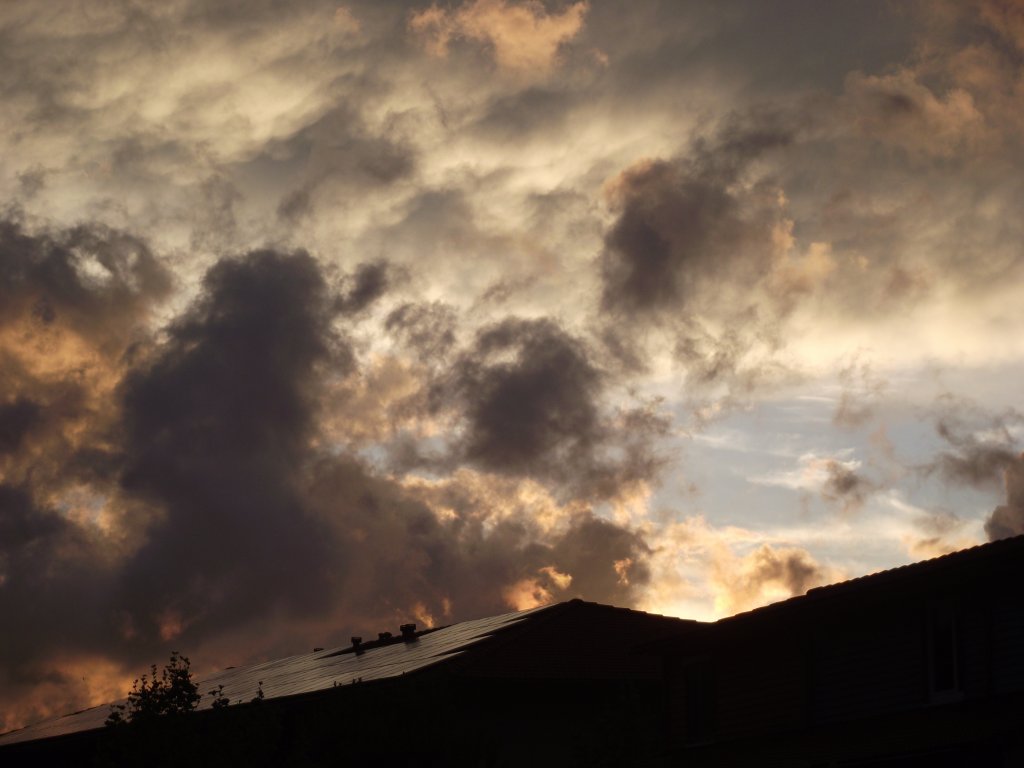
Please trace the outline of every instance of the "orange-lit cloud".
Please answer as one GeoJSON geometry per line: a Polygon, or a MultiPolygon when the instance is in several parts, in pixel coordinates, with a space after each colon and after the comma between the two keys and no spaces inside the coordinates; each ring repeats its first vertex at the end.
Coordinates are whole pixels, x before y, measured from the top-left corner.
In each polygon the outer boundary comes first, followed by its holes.
{"type": "Polygon", "coordinates": [[[992,29],[1000,33],[1013,42],[1019,49],[1024,50],[1024,4],[1017,0],[981,0],[980,5],[981,16],[992,29]]]}
{"type": "Polygon", "coordinates": [[[428,53],[435,56],[445,56],[453,39],[465,38],[492,46],[496,63],[502,70],[533,76],[544,76],[556,65],[559,47],[574,38],[580,31],[589,4],[585,2],[574,2],[559,13],[549,13],[539,0],[512,2],[508,0],[468,0],[456,9],[447,10],[435,5],[410,15],[409,29],[419,37],[428,53]]]}
{"type": "Polygon", "coordinates": [[[691,517],[682,521],[650,530],[647,536],[654,550],[650,563],[652,578],[642,590],[639,605],[645,610],[672,615],[685,615],[704,620],[712,620],[802,594],[812,587],[843,580],[847,576],[842,570],[820,562],[804,547],[789,542],[781,536],[767,536],[756,531],[733,526],[715,527],[702,517],[691,517]]]}
{"type": "Polygon", "coordinates": [[[1021,529],[1019,380],[1024,352],[1021,159],[1024,130],[1021,2],[936,0],[899,9],[886,0],[808,5],[799,25],[761,4],[499,0],[309,3],[282,15],[279,4],[242,0],[214,12],[198,0],[132,5],[55,0],[43,5],[0,3],[0,43],[8,70],[0,82],[0,473],[0,613],[21,631],[0,635],[0,708],[24,720],[105,695],[84,667],[123,686],[175,644],[205,670],[325,646],[408,622],[442,623],[575,597],[706,619],[798,593],[813,584],[942,552],[1021,529]],[[1000,414],[936,432],[926,390],[967,393],[1000,414]]]}
{"type": "Polygon", "coordinates": [[[348,34],[357,35],[362,31],[362,24],[350,8],[343,6],[338,6],[334,12],[333,23],[348,34]]]}
{"type": "Polygon", "coordinates": [[[985,138],[985,120],[968,91],[955,88],[939,96],[917,79],[915,72],[904,70],[892,75],[866,75],[852,72],[846,79],[846,99],[853,123],[868,136],[892,143],[911,151],[950,156],[962,149],[974,149],[985,138]]]}
{"type": "Polygon", "coordinates": [[[124,698],[136,675],[119,663],[104,655],[90,655],[75,657],[57,657],[49,660],[44,667],[24,671],[28,680],[13,686],[9,684],[0,694],[0,731],[12,730],[26,725],[124,698]]]}
{"type": "Polygon", "coordinates": [[[728,615],[805,593],[810,588],[842,580],[840,571],[820,565],[806,550],[794,547],[776,547],[764,544],[748,554],[740,557],[723,551],[714,562],[710,579],[715,593],[715,609],[723,615],[728,615]]]}
{"type": "Polygon", "coordinates": [[[507,605],[514,610],[526,610],[549,604],[555,600],[552,589],[565,590],[572,584],[572,575],[560,573],[554,566],[546,566],[539,569],[536,577],[522,579],[507,587],[503,591],[502,596],[507,605]]]}

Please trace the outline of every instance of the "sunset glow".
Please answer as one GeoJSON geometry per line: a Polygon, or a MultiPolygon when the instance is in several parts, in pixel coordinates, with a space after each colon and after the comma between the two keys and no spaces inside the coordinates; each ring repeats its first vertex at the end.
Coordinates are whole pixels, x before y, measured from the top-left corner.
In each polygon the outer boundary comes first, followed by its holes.
{"type": "Polygon", "coordinates": [[[339,643],[413,621],[433,626],[578,598],[699,619],[719,618],[831,583],[1024,531],[1024,416],[1018,386],[1024,367],[1024,5],[1018,0],[700,2],[532,0],[322,0],[141,3],[13,0],[0,11],[0,731],[123,695],[131,680],[174,649],[189,654],[198,673],[339,643]]]}

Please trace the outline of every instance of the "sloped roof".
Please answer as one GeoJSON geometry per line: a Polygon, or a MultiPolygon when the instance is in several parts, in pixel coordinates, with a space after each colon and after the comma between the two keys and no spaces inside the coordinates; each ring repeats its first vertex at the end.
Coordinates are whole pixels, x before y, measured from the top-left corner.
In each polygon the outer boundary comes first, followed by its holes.
{"type": "Polygon", "coordinates": [[[839,608],[845,611],[860,600],[873,601],[920,592],[942,584],[966,584],[979,577],[988,578],[997,573],[1010,572],[1020,574],[1024,569],[1024,534],[952,552],[941,556],[880,571],[844,581],[811,589],[806,593],[729,616],[641,646],[642,652],[652,653],[691,648],[701,648],[723,641],[723,632],[737,631],[730,636],[742,639],[751,622],[791,621],[819,615],[818,609],[839,608]]]}
{"type": "MultiPolygon", "coordinates": [[[[458,656],[470,647],[534,614],[556,607],[548,606],[469,621],[418,633],[414,642],[400,641],[369,649],[357,654],[346,646],[288,657],[251,666],[224,670],[198,682],[198,691],[204,694],[198,709],[211,709],[213,699],[205,694],[223,684],[223,694],[233,703],[252,700],[261,684],[266,699],[313,692],[350,684],[400,676],[458,656]]],[[[0,746],[101,728],[110,712],[110,704],[105,704],[0,735],[0,746]]]]}
{"type": "Polygon", "coordinates": [[[726,625],[752,618],[840,599],[879,593],[885,594],[914,585],[923,585],[933,580],[957,573],[983,569],[996,564],[1009,562],[1024,566],[1024,535],[978,545],[933,558],[880,571],[833,584],[813,588],[804,594],[721,619],[714,625],[726,625]]]}
{"type": "MultiPolygon", "coordinates": [[[[414,641],[398,637],[365,643],[358,654],[352,647],[339,647],[219,672],[196,683],[203,697],[198,709],[212,708],[212,697],[205,695],[222,684],[223,694],[233,704],[252,700],[261,685],[266,700],[324,691],[341,686],[399,677],[442,663],[456,662],[461,674],[486,677],[547,678],[567,677],[596,679],[656,676],[661,668],[648,656],[638,656],[631,651],[639,644],[666,637],[698,622],[577,600],[417,632],[414,641]]],[[[81,732],[101,728],[110,711],[109,703],[2,735],[0,746],[81,732]]]]}

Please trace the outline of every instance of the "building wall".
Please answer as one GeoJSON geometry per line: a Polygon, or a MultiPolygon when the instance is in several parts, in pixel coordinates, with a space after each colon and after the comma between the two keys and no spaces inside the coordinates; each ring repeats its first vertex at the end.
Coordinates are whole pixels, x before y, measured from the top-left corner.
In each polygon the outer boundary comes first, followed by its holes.
{"type": "Polygon", "coordinates": [[[1008,561],[1005,567],[944,572],[887,586],[857,585],[820,599],[807,599],[723,622],[686,642],[682,637],[666,661],[670,722],[676,760],[671,764],[704,765],[902,766],[919,765],[1010,766],[1024,753],[1017,725],[1024,716],[1024,600],[1004,586],[1019,583],[1023,562],[1008,561]],[[712,669],[710,692],[706,680],[687,673],[694,668],[712,669]],[[710,709],[705,718],[693,715],[698,702],[710,709]]]}
{"type": "Polygon", "coordinates": [[[923,705],[926,701],[927,675],[925,630],[922,605],[899,608],[886,607],[876,613],[868,612],[847,619],[833,618],[811,629],[813,637],[811,660],[811,722],[824,723],[898,711],[923,705]]]}
{"type": "Polygon", "coordinates": [[[992,610],[991,648],[992,666],[991,674],[992,688],[995,693],[1013,693],[1024,691],[1024,600],[1019,593],[1014,594],[1007,592],[993,601],[992,610]]]}

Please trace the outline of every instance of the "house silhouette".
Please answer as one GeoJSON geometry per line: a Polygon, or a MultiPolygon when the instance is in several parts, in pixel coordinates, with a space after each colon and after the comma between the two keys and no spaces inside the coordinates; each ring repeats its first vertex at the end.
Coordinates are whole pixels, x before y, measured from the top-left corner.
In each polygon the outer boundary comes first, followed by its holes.
{"type": "MultiPolygon", "coordinates": [[[[513,765],[592,765],[628,751],[632,759],[652,762],[665,750],[661,658],[634,652],[638,646],[674,635],[698,623],[571,599],[564,603],[422,631],[406,624],[396,636],[383,633],[377,639],[222,672],[199,683],[201,693],[223,685],[223,696],[248,703],[261,686],[264,700],[212,710],[210,698],[189,719],[185,736],[152,732],[130,750],[131,758],[107,760],[106,764],[165,758],[166,764],[194,764],[334,765],[373,760],[390,766],[513,765]],[[161,755],[153,743],[176,750],[187,742],[184,754],[161,755]]],[[[0,765],[83,764],[83,759],[109,752],[111,731],[102,726],[110,708],[105,705],[0,736],[0,765]]]]}
{"type": "Polygon", "coordinates": [[[109,707],[98,707],[0,736],[0,765],[128,764],[144,752],[147,764],[328,765],[347,765],[371,760],[381,765],[471,766],[886,766],[1024,766],[1024,537],[1016,537],[811,591],[804,595],[714,622],[682,620],[577,600],[418,632],[412,624],[370,640],[220,673],[201,682],[201,692],[220,686],[231,701],[249,701],[261,686],[263,702],[200,710],[181,722],[155,727],[126,753],[103,726],[109,707]]]}
{"type": "Polygon", "coordinates": [[[645,649],[665,658],[670,748],[665,763],[692,766],[872,766],[892,768],[963,766],[1024,767],[1024,537],[1015,537],[829,586],[811,589],[807,594],[715,622],[645,649]]]}

